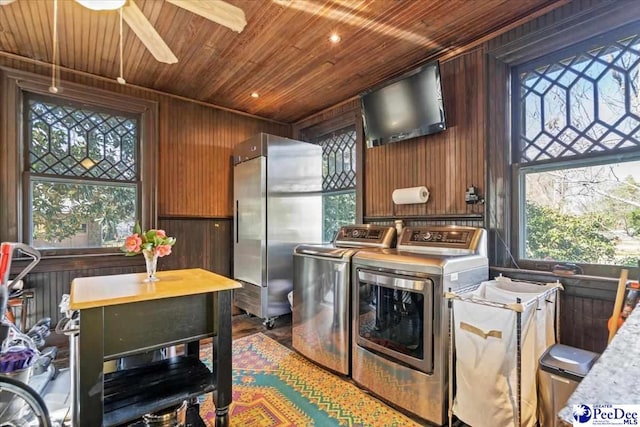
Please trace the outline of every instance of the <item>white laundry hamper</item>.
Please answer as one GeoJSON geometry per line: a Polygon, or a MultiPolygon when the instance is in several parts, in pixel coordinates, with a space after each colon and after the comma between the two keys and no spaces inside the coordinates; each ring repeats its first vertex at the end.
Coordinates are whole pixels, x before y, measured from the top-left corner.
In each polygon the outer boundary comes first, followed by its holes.
{"type": "Polygon", "coordinates": [[[447,297],[453,299],[452,325],[454,337],[449,361],[455,365],[455,395],[451,412],[464,422],[474,427],[501,426],[535,426],[537,421],[537,377],[538,360],[547,348],[555,343],[557,290],[562,286],[558,283],[543,285],[514,281],[501,277],[495,280],[484,282],[472,289],[457,293],[448,293],[447,297]]]}

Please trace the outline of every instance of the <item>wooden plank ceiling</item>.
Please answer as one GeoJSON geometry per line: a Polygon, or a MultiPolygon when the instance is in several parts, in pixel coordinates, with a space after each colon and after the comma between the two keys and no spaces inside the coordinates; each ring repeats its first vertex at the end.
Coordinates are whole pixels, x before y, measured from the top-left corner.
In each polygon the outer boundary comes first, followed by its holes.
{"type": "MultiPolygon", "coordinates": [[[[247,25],[240,34],[162,0],[127,0],[135,2],[178,58],[178,63],[170,65],[157,62],[124,23],[124,78],[129,83],[241,111],[286,123],[291,123],[351,97],[387,79],[418,65],[434,55],[455,50],[513,23],[532,17],[539,11],[564,4],[564,0],[228,0],[245,11],[247,25]],[[332,32],[338,33],[343,41],[334,45],[327,39],[332,32]],[[255,91],[261,95],[256,99],[249,95],[255,91]]],[[[58,0],[59,62],[62,67],[114,79],[119,75],[119,13],[115,11],[92,11],[71,0],[58,0]]],[[[53,0],[17,0],[0,8],[0,50],[5,53],[52,63],[53,0]]]]}

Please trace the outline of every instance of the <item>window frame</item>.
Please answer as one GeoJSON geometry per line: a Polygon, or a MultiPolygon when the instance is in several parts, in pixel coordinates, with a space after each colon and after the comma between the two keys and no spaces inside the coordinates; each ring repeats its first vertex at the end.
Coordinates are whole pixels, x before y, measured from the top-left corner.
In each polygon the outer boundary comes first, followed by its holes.
{"type": "MultiPolygon", "coordinates": [[[[356,158],[354,160],[351,164],[352,166],[357,168],[357,134],[354,123],[346,126],[318,135],[311,140],[313,144],[322,146],[323,152],[323,163],[324,161],[324,154],[325,146],[322,142],[327,140],[329,135],[338,133],[345,134],[353,132],[354,136],[353,153],[356,158]],[[349,132],[341,132],[345,130],[349,132]]],[[[324,175],[323,178],[323,194],[335,194],[343,192],[355,192],[357,185],[357,169],[353,171],[353,186],[349,187],[333,188],[325,188],[324,175]]],[[[344,153],[343,149],[342,153],[344,153]]]]}
{"type": "MultiPolygon", "coordinates": [[[[568,263],[568,262],[539,260],[524,258],[525,240],[525,220],[523,207],[526,199],[525,180],[527,173],[538,172],[568,168],[599,165],[618,162],[640,160],[640,146],[615,149],[605,152],[595,152],[554,159],[545,159],[521,164],[521,146],[520,133],[521,127],[520,76],[524,71],[533,69],[598,47],[604,43],[608,43],[638,33],[636,24],[623,26],[588,39],[574,43],[530,60],[512,66],[509,74],[511,93],[509,97],[511,105],[510,165],[511,173],[511,235],[512,261],[521,269],[551,271],[555,265],[568,263]]],[[[636,267],[613,265],[575,263],[581,268],[584,275],[617,277],[623,269],[632,270],[636,267]]]]}
{"type": "MultiPolygon", "coordinates": [[[[81,104],[65,98],[38,94],[31,91],[22,91],[22,137],[20,142],[22,153],[21,158],[23,162],[22,173],[24,194],[23,201],[23,223],[22,227],[23,233],[22,240],[28,244],[33,245],[33,218],[27,213],[32,211],[33,188],[32,184],[37,181],[52,183],[54,182],[87,185],[119,185],[129,187],[135,187],[137,196],[135,218],[140,218],[140,211],[142,200],[142,187],[141,183],[142,171],[140,165],[141,156],[140,115],[87,104],[81,104]],[[40,102],[58,106],[63,106],[75,109],[82,109],[100,114],[102,113],[131,119],[137,122],[136,131],[135,156],[136,160],[134,180],[123,180],[87,177],[44,174],[31,171],[31,162],[29,158],[30,148],[28,137],[30,125],[29,118],[30,109],[26,106],[31,102],[40,102]]],[[[73,247],[71,248],[37,248],[40,252],[49,253],[82,253],[88,251],[100,253],[105,252],[112,252],[114,248],[96,247],[73,247]]]]}
{"type": "MultiPolygon", "coordinates": [[[[355,191],[356,199],[355,223],[360,225],[363,221],[364,191],[363,183],[364,165],[364,140],[362,116],[359,108],[352,111],[348,111],[333,117],[318,121],[303,128],[298,128],[295,133],[297,138],[303,141],[312,142],[319,137],[351,126],[355,126],[356,139],[355,142],[355,165],[356,169],[355,184],[354,190],[335,190],[338,191],[355,191]]],[[[335,191],[325,193],[334,195],[335,191]]]]}
{"type": "MultiPolygon", "coordinates": [[[[2,118],[7,125],[2,133],[2,141],[7,150],[3,150],[0,166],[4,167],[3,182],[0,188],[0,197],[9,202],[0,211],[0,239],[7,241],[30,242],[30,218],[25,214],[30,205],[30,182],[27,168],[28,160],[25,156],[26,145],[25,138],[27,125],[24,107],[25,98],[31,93],[36,97],[42,97],[96,110],[113,112],[127,116],[135,116],[139,121],[139,140],[137,149],[139,162],[138,199],[137,217],[145,229],[154,227],[157,221],[156,202],[157,192],[156,188],[158,135],[157,128],[158,106],[157,102],[134,97],[65,81],[59,82],[59,92],[55,95],[49,92],[50,81],[42,76],[10,69],[0,68],[3,89],[2,118]]],[[[120,253],[119,248],[60,248],[40,250],[43,257],[99,255],[120,253]]]]}
{"type": "MultiPolygon", "coordinates": [[[[357,206],[357,156],[358,158],[357,149],[357,131],[355,123],[349,123],[344,126],[329,130],[322,133],[317,133],[310,141],[314,144],[321,146],[323,153],[323,164],[325,160],[325,146],[324,141],[331,139],[331,135],[338,133],[341,135],[352,133],[354,135],[352,152],[355,157],[351,163],[352,167],[356,168],[353,172],[353,186],[342,188],[325,188],[325,177],[323,171],[322,208],[323,216],[322,220],[323,224],[322,229],[323,241],[333,241],[335,237],[335,231],[331,238],[327,233],[331,230],[325,229],[325,223],[326,219],[325,214],[327,205],[327,201],[326,197],[331,196],[338,196],[346,194],[354,194],[357,206]]],[[[354,218],[354,224],[357,223],[357,210],[353,212],[354,218]]],[[[342,154],[346,151],[341,150],[342,154]]],[[[324,172],[324,164],[323,169],[324,172]]]]}

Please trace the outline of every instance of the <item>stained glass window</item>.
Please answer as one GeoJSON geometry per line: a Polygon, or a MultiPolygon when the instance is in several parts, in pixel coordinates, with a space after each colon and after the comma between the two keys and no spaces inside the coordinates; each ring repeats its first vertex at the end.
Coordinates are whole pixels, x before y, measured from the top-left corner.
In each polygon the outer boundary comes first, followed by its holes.
{"type": "Polygon", "coordinates": [[[107,247],[120,246],[131,229],[137,213],[139,172],[138,149],[138,118],[89,108],[83,105],[76,105],[46,97],[26,96],[25,102],[26,130],[25,134],[26,158],[26,174],[29,180],[30,200],[29,221],[33,246],[41,249],[107,247]]]}

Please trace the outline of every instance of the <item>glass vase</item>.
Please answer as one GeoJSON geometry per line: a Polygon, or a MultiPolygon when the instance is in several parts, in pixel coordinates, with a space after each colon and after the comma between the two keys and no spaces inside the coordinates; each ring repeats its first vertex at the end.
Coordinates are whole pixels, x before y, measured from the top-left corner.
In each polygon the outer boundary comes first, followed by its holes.
{"type": "Polygon", "coordinates": [[[156,272],[158,256],[154,251],[149,251],[143,250],[143,254],[145,259],[147,278],[143,281],[148,282],[154,282],[160,280],[156,276],[156,272]]]}

